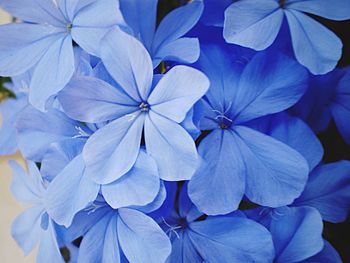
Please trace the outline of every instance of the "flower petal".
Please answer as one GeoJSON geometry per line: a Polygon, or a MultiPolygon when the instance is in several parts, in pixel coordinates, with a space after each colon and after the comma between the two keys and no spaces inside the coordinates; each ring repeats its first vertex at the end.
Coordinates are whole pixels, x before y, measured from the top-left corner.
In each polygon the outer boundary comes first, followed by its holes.
{"type": "Polygon", "coordinates": [[[154,222],[151,218],[136,210],[124,208],[120,208],[119,211],[119,216],[117,222],[118,232],[118,236],[120,243],[120,245],[127,259],[131,262],[139,263],[144,262],[154,263],[165,262],[171,251],[171,245],[169,239],[156,222],[154,222]]]}
{"type": "Polygon", "coordinates": [[[171,181],[187,180],[191,178],[195,171],[199,160],[194,141],[188,133],[178,124],[151,111],[145,120],[145,137],[147,153],[151,155],[156,161],[158,166],[160,178],[171,181]]]}
{"type": "Polygon", "coordinates": [[[55,26],[60,26],[65,25],[65,18],[54,3],[54,1],[40,0],[28,0],[24,1],[20,0],[1,0],[0,3],[1,8],[2,8],[11,14],[11,15],[20,19],[23,21],[33,23],[44,24],[46,23],[55,26]]]}
{"type": "Polygon", "coordinates": [[[315,208],[307,207],[292,207],[286,209],[283,215],[278,211],[277,212],[278,220],[272,219],[269,229],[272,235],[276,251],[276,256],[275,261],[281,263],[294,262],[298,262],[309,257],[314,255],[323,249],[323,242],[322,235],[323,225],[321,217],[315,208]]]}
{"type": "Polygon", "coordinates": [[[338,21],[350,19],[350,12],[349,14],[350,6],[350,2],[341,0],[326,1],[322,0],[304,0],[292,1],[288,0],[287,3],[287,7],[291,9],[300,11],[302,12],[309,13],[329,19],[334,20],[340,20],[338,21]]]}
{"type": "Polygon", "coordinates": [[[292,116],[284,112],[272,115],[255,120],[250,127],[251,127],[273,137],[282,142],[286,144],[299,152],[308,161],[310,172],[319,164],[322,159],[324,151],[321,143],[309,126],[300,119],[292,116]],[[306,144],[309,147],[305,147],[306,144]]]}
{"type": "Polygon", "coordinates": [[[138,109],[138,105],[122,91],[97,78],[89,77],[79,77],[71,80],[67,86],[60,92],[58,98],[65,112],[72,118],[83,122],[96,123],[112,120],[119,118],[138,109]]]}
{"type": "Polygon", "coordinates": [[[209,87],[209,81],[203,73],[193,68],[185,66],[175,66],[159,81],[149,97],[148,102],[151,106],[151,110],[157,113],[178,123],[182,122],[185,118],[188,111],[191,109],[195,102],[199,100],[206,92],[209,87]]]}
{"type": "Polygon", "coordinates": [[[253,202],[262,205],[272,207],[277,207],[289,204],[301,194],[306,183],[309,170],[307,162],[299,153],[288,146],[270,137],[246,127],[238,126],[233,129],[240,138],[239,143],[239,148],[245,163],[246,171],[246,196],[253,202]]]}
{"type": "Polygon", "coordinates": [[[21,247],[25,255],[28,255],[31,250],[36,246],[40,239],[41,235],[42,229],[40,225],[41,220],[41,216],[43,212],[43,207],[39,206],[36,206],[29,208],[19,215],[14,221],[12,225],[11,232],[12,236],[20,247],[21,247]]]}
{"type": "MultiPolygon", "coordinates": [[[[104,254],[104,246],[109,246],[106,244],[112,240],[106,240],[106,234],[107,230],[112,222],[115,224],[116,222],[115,212],[111,211],[105,215],[92,225],[88,232],[85,234],[80,246],[79,251],[78,258],[78,262],[91,263],[101,262],[106,263],[102,261],[104,254]]],[[[113,243],[115,249],[119,250],[118,243],[113,243]]],[[[111,224],[111,228],[113,227],[111,224]]]]}
{"type": "Polygon", "coordinates": [[[240,153],[235,136],[230,130],[225,130],[217,129],[211,132],[201,143],[198,150],[203,160],[201,165],[189,183],[189,195],[193,203],[203,212],[210,215],[225,214],[236,210],[244,194],[245,188],[245,169],[243,160],[241,158],[240,153]]]}
{"type": "Polygon", "coordinates": [[[137,159],[132,169],[116,181],[101,187],[102,193],[107,203],[115,209],[122,207],[133,206],[135,205],[142,206],[149,204],[156,198],[160,188],[160,180],[158,174],[158,170],[155,161],[142,150],[141,150],[137,159]]]}
{"type": "Polygon", "coordinates": [[[148,97],[151,87],[153,75],[153,68],[151,59],[145,47],[135,38],[129,35],[118,28],[109,31],[106,35],[101,43],[101,58],[108,71],[115,80],[125,91],[131,97],[137,102],[146,101],[148,97]]]}
{"type": "Polygon", "coordinates": [[[235,123],[241,123],[266,115],[283,111],[296,103],[302,96],[307,89],[308,79],[307,71],[295,61],[279,53],[263,52],[254,56],[254,57],[245,68],[242,74],[234,99],[232,109],[236,118],[235,123]]]}
{"type": "Polygon", "coordinates": [[[151,47],[153,40],[155,31],[157,12],[157,6],[158,0],[148,0],[144,1],[132,0],[120,0],[120,8],[122,12],[124,18],[129,27],[132,29],[133,36],[139,39],[150,52],[151,47]]]}
{"type": "Polygon", "coordinates": [[[49,261],[49,262],[56,263],[64,263],[65,261],[60,251],[60,250],[57,239],[57,234],[54,227],[54,223],[50,220],[49,225],[47,230],[43,232],[40,242],[37,258],[37,263],[45,263],[49,261]]]}
{"type": "Polygon", "coordinates": [[[81,155],[78,155],[61,171],[49,185],[45,201],[47,213],[59,224],[68,227],[71,225],[74,215],[79,211],[86,207],[87,205],[95,200],[98,194],[100,187],[99,185],[95,183],[88,177],[84,174],[85,166],[84,161],[81,155]]]}
{"type": "Polygon", "coordinates": [[[204,7],[203,2],[196,0],[174,10],[167,15],[163,19],[160,23],[157,29],[152,47],[153,53],[157,53],[157,50],[173,41],[185,35],[198,21],[203,11],[204,7]]]}
{"type": "Polygon", "coordinates": [[[103,184],[107,184],[116,180],[126,173],[131,169],[135,162],[139,153],[141,137],[144,123],[144,114],[134,113],[136,117],[131,119],[131,117],[127,115],[116,120],[108,124],[94,133],[88,140],[83,150],[83,155],[86,165],[86,172],[96,183],[103,184]]]}
{"type": "Polygon", "coordinates": [[[259,51],[268,48],[275,40],[283,22],[283,12],[280,8],[278,2],[274,0],[265,0],[263,3],[259,0],[247,0],[245,1],[237,1],[228,7],[225,12],[224,30],[223,34],[226,42],[251,48],[259,51]]]}
{"type": "Polygon", "coordinates": [[[193,63],[197,61],[200,55],[200,51],[199,40],[195,38],[185,38],[185,37],[173,41],[167,44],[162,45],[157,51],[154,55],[153,60],[153,67],[157,67],[161,61],[175,61],[181,63],[193,63]]]}
{"type": "Polygon", "coordinates": [[[196,249],[206,262],[272,262],[274,254],[274,250],[271,235],[264,227],[249,219],[242,217],[213,217],[205,220],[191,223],[190,226],[189,236],[196,249]]]}
{"type": "Polygon", "coordinates": [[[310,176],[302,195],[292,204],[296,206],[312,206],[319,210],[324,220],[329,222],[338,223],[346,220],[350,205],[350,161],[339,161],[339,162],[321,165],[314,170],[310,176]]]}
{"type": "Polygon", "coordinates": [[[293,47],[296,59],[303,65],[309,69],[312,74],[324,74],[333,70],[341,57],[343,45],[341,41],[334,33],[318,22],[303,13],[291,10],[286,10],[285,12],[288,22],[292,39],[293,47]]]}
{"type": "Polygon", "coordinates": [[[42,25],[22,23],[12,23],[14,24],[0,25],[0,35],[2,36],[0,39],[0,75],[5,76],[15,76],[23,73],[38,63],[38,62],[52,45],[54,45],[60,37],[60,30],[46,25],[42,25]]]}
{"type": "Polygon", "coordinates": [[[28,175],[24,169],[16,161],[10,160],[9,164],[13,172],[13,177],[11,185],[11,192],[19,202],[28,203],[41,203],[44,193],[44,188],[42,182],[41,176],[39,172],[34,163],[28,163],[31,168],[31,175],[28,175]]]}
{"type": "Polygon", "coordinates": [[[41,112],[30,106],[23,110],[17,120],[16,125],[18,136],[18,144],[21,151],[25,158],[31,160],[39,162],[41,161],[44,155],[52,143],[63,141],[67,139],[70,139],[78,134],[78,131],[76,127],[80,127],[79,123],[70,119],[62,112],[53,109],[45,113],[41,112]]]}
{"type": "Polygon", "coordinates": [[[73,75],[75,69],[74,64],[74,56],[71,36],[66,36],[62,34],[62,38],[54,43],[47,51],[35,68],[30,85],[29,102],[37,108],[43,111],[45,110],[46,101],[53,95],[57,94],[69,81],[73,75]]]}

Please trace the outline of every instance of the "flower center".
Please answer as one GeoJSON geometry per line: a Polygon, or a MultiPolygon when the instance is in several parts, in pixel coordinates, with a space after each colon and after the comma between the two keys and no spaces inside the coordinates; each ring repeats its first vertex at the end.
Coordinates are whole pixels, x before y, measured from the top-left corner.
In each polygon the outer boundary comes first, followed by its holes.
{"type": "Polygon", "coordinates": [[[281,8],[285,8],[284,7],[286,3],[286,0],[279,0],[279,4],[281,8]]]}
{"type": "Polygon", "coordinates": [[[141,105],[140,103],[139,107],[142,112],[148,112],[150,109],[150,105],[146,102],[141,102],[141,105]]]}
{"type": "Polygon", "coordinates": [[[70,23],[69,22],[66,26],[67,31],[70,32],[71,32],[73,25],[70,23]]]}
{"type": "Polygon", "coordinates": [[[233,120],[226,116],[225,117],[226,112],[222,112],[218,110],[212,110],[218,115],[215,118],[215,120],[218,124],[219,128],[223,129],[227,129],[230,128],[233,122],[233,120]]]}

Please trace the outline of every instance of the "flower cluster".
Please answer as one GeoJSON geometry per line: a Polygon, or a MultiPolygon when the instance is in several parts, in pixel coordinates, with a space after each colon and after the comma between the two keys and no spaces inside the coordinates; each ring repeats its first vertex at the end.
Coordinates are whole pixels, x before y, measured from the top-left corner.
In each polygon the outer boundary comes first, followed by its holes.
{"type": "Polygon", "coordinates": [[[324,150],[316,134],[325,130],[333,120],[344,140],[350,144],[350,68],[335,69],[342,52],[342,44],[338,37],[310,16],[315,15],[334,20],[350,19],[350,0],[208,0],[178,1],[178,6],[163,17],[159,16],[158,0],[0,0],[0,6],[15,17],[15,23],[0,26],[0,75],[12,77],[5,85],[12,95],[0,105],[4,119],[0,134],[0,154],[10,154],[19,150],[28,162],[29,174],[15,162],[10,162],[13,172],[12,191],[17,200],[32,205],[13,222],[12,235],[26,255],[39,243],[37,262],[64,262],[63,252],[69,250],[69,262],[193,263],[300,262],[340,263],[341,259],[335,249],[322,237],[323,221],[337,223],[345,220],[350,206],[350,161],[342,160],[332,163],[322,163],[324,150]]]}

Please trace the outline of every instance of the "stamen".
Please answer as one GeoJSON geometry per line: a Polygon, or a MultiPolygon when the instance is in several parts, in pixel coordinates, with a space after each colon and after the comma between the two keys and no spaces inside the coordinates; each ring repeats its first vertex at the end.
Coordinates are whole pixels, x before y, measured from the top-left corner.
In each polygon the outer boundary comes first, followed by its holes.
{"type": "Polygon", "coordinates": [[[162,217],[162,220],[167,227],[168,225],[169,229],[165,232],[168,236],[169,233],[169,237],[170,239],[173,232],[179,240],[180,237],[176,230],[179,229],[180,229],[183,227],[179,225],[180,226],[173,226],[166,222],[167,221],[163,218],[165,217],[162,217]]]}
{"type": "Polygon", "coordinates": [[[70,23],[69,22],[66,26],[67,31],[70,32],[71,32],[73,25],[70,23]]]}
{"type": "Polygon", "coordinates": [[[75,138],[79,138],[88,137],[91,135],[89,134],[85,131],[79,126],[75,126],[75,128],[78,132],[78,134],[72,137],[75,138]]]}
{"type": "Polygon", "coordinates": [[[146,102],[141,102],[141,105],[140,103],[139,107],[142,112],[148,112],[150,108],[150,105],[146,102]]]}

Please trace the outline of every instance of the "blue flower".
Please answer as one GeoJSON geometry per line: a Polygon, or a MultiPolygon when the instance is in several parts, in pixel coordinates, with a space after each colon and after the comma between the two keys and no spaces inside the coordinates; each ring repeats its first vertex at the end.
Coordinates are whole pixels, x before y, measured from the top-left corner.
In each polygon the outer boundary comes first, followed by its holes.
{"type": "Polygon", "coordinates": [[[198,22],[203,10],[203,4],[202,0],[196,0],[174,10],[164,17],[156,29],[157,7],[158,0],[145,1],[129,0],[120,0],[120,7],[126,22],[129,25],[131,33],[142,42],[150,54],[152,59],[154,68],[158,66],[161,61],[167,60],[185,63],[193,63],[198,59],[200,52],[199,41],[195,38],[182,37],[198,22]]]}
{"type": "Polygon", "coordinates": [[[0,44],[0,75],[11,76],[20,75],[33,67],[33,75],[30,84],[29,102],[40,110],[44,110],[48,99],[59,91],[68,83],[74,72],[73,40],[77,42],[83,49],[93,55],[98,55],[99,42],[106,32],[114,26],[124,24],[123,19],[119,10],[117,0],[84,1],[80,0],[75,1],[67,0],[58,1],[34,0],[23,1],[19,0],[0,0],[0,6],[16,17],[25,22],[0,26],[0,32],[1,37],[0,44]]]}
{"type": "MultiPolygon", "coordinates": [[[[192,204],[187,195],[187,188],[185,184],[181,190],[177,202],[170,196],[168,205],[160,209],[160,212],[155,211],[156,215],[163,215],[160,219],[161,226],[168,235],[172,243],[172,252],[166,263],[185,263],[189,262],[193,263],[210,262],[271,262],[274,255],[273,245],[270,234],[265,228],[251,220],[247,219],[243,213],[238,212],[234,214],[223,217],[206,217],[192,204]],[[178,203],[178,209],[175,209],[175,203],[178,203]]],[[[175,188],[173,185],[167,189],[175,188]]]]}
{"type": "Polygon", "coordinates": [[[281,27],[283,20],[286,18],[288,22],[295,56],[297,60],[314,74],[324,74],[334,69],[342,53],[342,44],[340,39],[333,33],[324,26],[304,13],[309,13],[315,15],[334,20],[345,20],[350,18],[350,2],[342,0],[328,1],[324,1],[320,0],[312,1],[303,0],[299,1],[289,0],[268,0],[264,1],[254,0],[239,0],[230,5],[225,11],[224,36],[227,42],[232,43],[259,50],[263,50],[267,48],[274,42],[281,27]]]}
{"type": "Polygon", "coordinates": [[[171,245],[169,239],[155,221],[144,213],[136,209],[130,208],[121,208],[117,210],[113,210],[103,201],[100,200],[92,205],[91,209],[80,213],[75,217],[72,225],[68,230],[68,236],[71,239],[83,236],[78,255],[77,263],[114,262],[129,262],[134,263],[139,262],[164,263],[171,252],[171,245]]]}
{"type": "Polygon", "coordinates": [[[138,40],[118,29],[113,29],[105,37],[102,42],[101,52],[102,60],[108,71],[117,83],[113,86],[99,79],[88,77],[73,79],[59,95],[59,99],[65,111],[72,118],[80,121],[92,123],[109,122],[108,124],[94,133],[88,140],[83,151],[83,157],[86,164],[86,170],[96,183],[105,184],[115,181],[132,168],[139,153],[140,145],[143,129],[145,139],[146,151],[156,160],[159,171],[160,178],[167,180],[181,180],[191,178],[196,168],[198,156],[194,141],[179,123],[183,121],[195,102],[203,96],[208,88],[209,82],[206,76],[198,70],[184,66],[176,66],[163,76],[153,76],[153,69],[151,60],[147,51],[138,40]]]}
{"type": "Polygon", "coordinates": [[[144,206],[154,202],[161,191],[162,191],[161,184],[158,174],[157,167],[153,159],[142,150],[141,150],[133,168],[120,178],[110,183],[101,186],[93,181],[89,175],[85,173],[85,165],[81,154],[74,156],[71,149],[67,148],[57,152],[52,157],[57,157],[58,153],[66,152],[67,165],[58,173],[48,187],[48,192],[46,202],[47,213],[58,223],[66,226],[70,226],[76,213],[85,208],[95,200],[99,192],[101,193],[109,205],[115,209],[133,206],[144,206]]]}
{"type": "Polygon", "coordinates": [[[235,63],[228,60],[229,56],[221,49],[215,46],[210,46],[203,49],[202,55],[199,61],[200,68],[207,74],[211,82],[210,88],[204,99],[199,102],[195,109],[196,120],[201,130],[212,130],[210,134],[203,139],[199,146],[199,153],[204,160],[202,164],[193,177],[189,184],[189,196],[196,206],[205,213],[213,215],[229,213],[236,210],[244,194],[253,202],[262,205],[276,207],[288,204],[301,194],[306,182],[309,169],[306,161],[298,152],[279,141],[250,128],[248,122],[269,114],[280,112],[290,107],[298,101],[305,91],[307,80],[307,72],[294,61],[280,54],[266,53],[258,53],[245,67],[240,63],[235,63]]]}
{"type": "Polygon", "coordinates": [[[265,226],[271,233],[275,249],[275,257],[273,262],[289,263],[300,262],[315,255],[323,249],[324,244],[322,236],[323,224],[321,216],[316,209],[306,206],[302,206],[300,207],[280,207],[275,209],[263,208],[259,208],[246,211],[247,216],[253,219],[265,226]]]}
{"type": "Polygon", "coordinates": [[[322,216],[323,220],[334,223],[339,223],[346,220],[350,207],[350,161],[343,160],[334,163],[322,164],[319,166],[310,174],[309,179],[303,192],[300,197],[293,202],[292,206],[310,206],[316,208],[322,216]]]}
{"type": "Polygon", "coordinates": [[[28,163],[30,175],[27,175],[23,168],[14,161],[9,161],[13,171],[13,180],[11,186],[11,190],[13,194],[18,201],[33,205],[15,219],[12,226],[12,235],[18,244],[22,249],[26,255],[40,242],[37,258],[38,263],[52,262],[63,263],[64,261],[60,253],[58,237],[55,222],[51,220],[46,212],[45,203],[45,196],[47,192],[44,182],[36,165],[31,162],[28,163]]]}
{"type": "Polygon", "coordinates": [[[10,97],[0,104],[0,111],[3,118],[2,125],[0,131],[0,155],[7,155],[14,154],[17,150],[17,139],[15,125],[16,120],[21,111],[28,105],[28,94],[29,90],[30,72],[12,78],[12,83],[5,83],[6,88],[12,92],[15,96],[15,98],[10,97]]]}
{"type": "Polygon", "coordinates": [[[329,125],[331,120],[333,119],[340,133],[347,144],[350,144],[350,128],[347,121],[350,119],[350,110],[348,105],[350,105],[350,88],[348,83],[350,82],[350,67],[342,69],[337,69],[323,76],[315,76],[311,78],[308,90],[299,102],[293,107],[291,112],[303,119],[317,132],[323,132],[329,125]]]}
{"type": "Polygon", "coordinates": [[[308,162],[309,166],[309,170],[311,171],[319,164],[322,159],[324,151],[321,143],[312,130],[307,124],[300,119],[296,117],[292,116],[286,112],[283,112],[275,114],[269,115],[255,120],[249,123],[249,126],[255,129],[273,137],[282,142],[288,145],[299,152],[308,162]]]}

